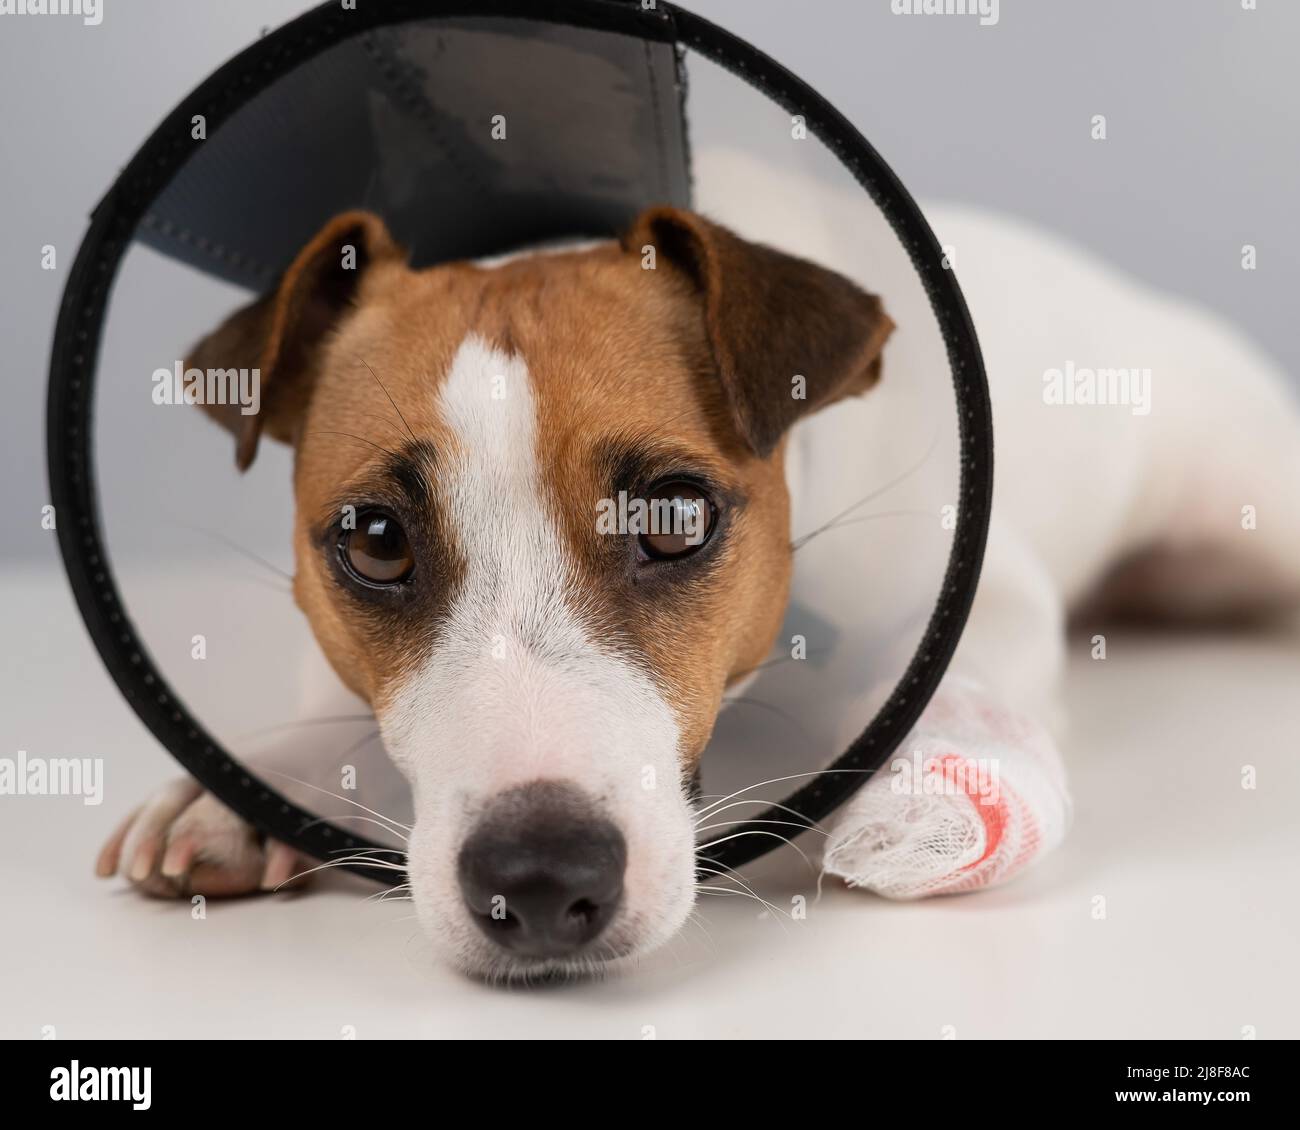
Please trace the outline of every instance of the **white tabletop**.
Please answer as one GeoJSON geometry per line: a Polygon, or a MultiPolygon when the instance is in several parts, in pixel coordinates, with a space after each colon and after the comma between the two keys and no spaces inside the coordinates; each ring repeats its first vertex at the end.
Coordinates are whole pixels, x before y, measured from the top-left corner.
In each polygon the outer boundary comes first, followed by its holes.
{"type": "MultiPolygon", "coordinates": [[[[94,850],[132,803],[177,770],[117,694],[93,653],[60,574],[52,569],[1,577],[7,641],[0,705],[6,757],[23,748],[53,756],[101,756],[114,767],[104,804],[89,808],[76,798],[0,797],[0,1037],[37,1038],[50,1025],[59,1037],[409,1037],[942,1037],[1213,1037],[1300,1036],[1297,984],[1300,760],[1300,648],[1295,637],[1111,637],[1106,661],[1092,661],[1079,643],[1069,676],[1073,730],[1068,745],[1076,808],[1076,824],[1064,848],[1034,872],[1002,890],[903,906],[830,886],[803,921],[786,921],[745,898],[706,898],[678,941],[634,972],[601,982],[528,991],[485,988],[433,963],[406,906],[363,901],[374,888],[348,878],[321,884],[309,894],[208,903],[206,919],[194,920],[188,904],[145,901],[91,875],[94,850]],[[1258,788],[1241,788],[1242,766],[1256,767],[1258,788]],[[1105,898],[1106,917],[1094,918],[1097,895],[1105,898]]],[[[751,870],[755,889],[780,906],[807,883],[800,859],[787,849],[751,870]]]]}

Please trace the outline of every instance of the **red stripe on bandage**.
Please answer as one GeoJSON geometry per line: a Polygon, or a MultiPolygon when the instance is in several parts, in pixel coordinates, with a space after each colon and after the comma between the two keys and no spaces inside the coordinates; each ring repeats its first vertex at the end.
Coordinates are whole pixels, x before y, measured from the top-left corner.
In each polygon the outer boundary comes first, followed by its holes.
{"type": "Polygon", "coordinates": [[[956,788],[960,780],[958,768],[969,766],[969,771],[963,769],[965,793],[971,800],[984,825],[986,836],[985,850],[978,859],[960,868],[956,874],[960,874],[978,867],[994,855],[1001,845],[1011,817],[1008,802],[1008,792],[1003,782],[998,782],[998,801],[994,804],[983,804],[978,791],[971,792],[972,783],[978,788],[978,778],[974,764],[955,754],[949,754],[938,759],[944,779],[956,788]]]}

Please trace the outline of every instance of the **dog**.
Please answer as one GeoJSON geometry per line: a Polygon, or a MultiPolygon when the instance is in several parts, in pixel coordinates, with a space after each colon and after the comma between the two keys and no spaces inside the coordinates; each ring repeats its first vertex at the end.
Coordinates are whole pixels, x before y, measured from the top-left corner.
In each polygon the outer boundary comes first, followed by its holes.
{"type": "MultiPolygon", "coordinates": [[[[256,415],[206,408],[233,436],[238,467],[248,468],[265,436],[294,446],[294,594],[334,672],[375,711],[387,754],[409,784],[416,814],[407,845],[411,899],[434,948],[463,971],[489,978],[568,976],[619,966],[656,949],[685,923],[696,894],[693,780],[724,701],[771,656],[792,591],[792,528],[827,517],[826,449],[871,461],[891,449],[887,397],[943,363],[923,291],[886,228],[861,243],[863,196],[724,152],[697,155],[698,211],[656,206],[640,214],[623,238],[414,270],[380,218],[360,211],[335,217],[306,245],[272,291],[236,313],[195,347],[187,367],[261,369],[263,406],[256,415]],[[597,530],[601,502],[623,498],[667,519],[667,528],[597,530]]],[[[1145,288],[1052,235],[978,210],[934,206],[925,211],[956,268],[978,329],[993,394],[997,446],[995,507],[980,588],[953,665],[906,747],[956,788],[907,791],[879,773],[828,822],[822,867],[850,884],[902,899],[980,889],[1013,877],[1063,839],[1071,810],[1061,753],[1060,687],[1070,615],[1094,623],[1103,613],[1198,619],[1270,617],[1300,604],[1300,416],[1273,364],[1219,318],[1145,288]],[[1078,377],[1119,367],[1151,376],[1099,398],[1078,377]],[[999,768],[994,804],[979,775],[960,772],[982,758],[999,768]]],[[[312,864],[258,834],[191,781],[162,789],[113,834],[96,864],[150,894],[236,894],[277,887],[312,864]]],[[[880,581],[901,570],[882,553],[880,581]]]]}

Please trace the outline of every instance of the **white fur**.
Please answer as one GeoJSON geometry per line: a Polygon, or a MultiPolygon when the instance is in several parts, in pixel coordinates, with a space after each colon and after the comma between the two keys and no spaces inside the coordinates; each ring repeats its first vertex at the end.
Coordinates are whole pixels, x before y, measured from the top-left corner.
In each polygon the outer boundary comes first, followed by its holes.
{"type": "MultiPolygon", "coordinates": [[[[1280,592],[1300,589],[1300,412],[1277,366],[1214,313],[1147,288],[1059,237],[1016,220],[971,208],[933,205],[923,209],[939,240],[956,258],[955,270],[979,335],[994,405],[995,469],[994,517],[979,598],[956,661],[994,682],[1016,708],[1051,716],[1061,664],[1064,615],[1119,558],[1150,546],[1221,546],[1246,568],[1258,565],[1280,592]],[[1123,406],[1054,406],[1043,403],[1044,373],[1069,361],[1079,366],[1138,366],[1152,369],[1152,411],[1142,416],[1123,406]],[[1246,537],[1240,519],[1244,504],[1273,516],[1246,537]]],[[[700,208],[745,234],[838,269],[883,298],[899,329],[886,347],[883,383],[860,402],[817,415],[795,431],[790,456],[794,532],[816,526],[839,479],[878,483],[907,462],[890,433],[898,418],[874,409],[922,380],[949,379],[929,304],[896,240],[860,189],[838,186],[731,151],[707,151],[696,156],[700,208]],[[798,471],[819,449],[849,451],[858,464],[819,465],[812,477],[798,471]]]]}
{"type": "Polygon", "coordinates": [[[566,559],[553,502],[544,496],[537,453],[534,396],[526,363],[471,337],[464,342],[439,393],[437,410],[455,436],[455,450],[443,453],[452,463],[436,477],[437,504],[449,515],[466,575],[432,653],[379,718],[387,750],[414,788],[416,820],[410,847],[411,885],[418,912],[429,934],[469,966],[490,972],[499,957],[470,921],[461,901],[455,873],[458,850],[477,812],[506,788],[541,779],[569,782],[595,800],[621,830],[629,848],[623,906],[604,939],[616,952],[643,952],[675,933],[693,901],[691,817],[680,774],[676,718],[646,674],[590,636],[572,563],[566,559]]]}
{"type": "MultiPolygon", "coordinates": [[[[1177,555],[1160,566],[1170,608],[1201,611],[1242,592],[1300,600],[1300,412],[1277,368],[1214,313],[1150,290],[1049,232],[971,208],[930,206],[925,214],[952,260],[979,336],[993,400],[995,443],[994,510],[980,588],[945,686],[900,754],[920,746],[973,754],[969,729],[951,725],[952,701],[982,694],[986,744],[993,744],[1020,799],[1039,797],[1027,821],[1042,853],[1061,840],[1070,803],[1054,745],[1023,740],[1038,721],[1062,733],[1060,678],[1064,668],[1066,615],[1121,560],[1156,548],[1177,555]],[[1123,405],[1058,405],[1044,402],[1045,373],[1066,367],[1150,369],[1149,412],[1123,405]],[[1255,529],[1243,529],[1243,506],[1259,515],[1255,529]]],[[[699,154],[696,170],[702,208],[745,234],[838,269],[883,298],[899,329],[886,348],[882,385],[859,404],[822,413],[795,430],[788,458],[795,532],[816,527],[839,508],[844,481],[855,491],[889,479],[924,444],[906,420],[936,417],[952,436],[951,397],[933,378],[949,379],[933,314],[898,243],[863,193],[731,152],[699,154]]],[[[889,775],[881,774],[832,820],[827,868],[857,884],[900,898],[999,881],[1015,868],[993,869],[975,883],[963,856],[899,878],[896,857],[913,846],[963,842],[953,824],[982,839],[983,825],[966,795],[920,816],[915,798],[891,793],[889,775]]],[[[834,558],[796,574],[794,597],[816,604],[851,633],[877,630],[872,620],[854,614],[859,592],[889,592],[898,575],[919,576],[918,601],[933,600],[939,572],[881,538],[866,583],[834,558]]],[[[912,506],[933,506],[949,464],[913,492],[912,506]]],[[[896,656],[909,655],[919,627],[894,639],[896,656]]],[[[894,490],[880,509],[896,506],[894,490]]]]}

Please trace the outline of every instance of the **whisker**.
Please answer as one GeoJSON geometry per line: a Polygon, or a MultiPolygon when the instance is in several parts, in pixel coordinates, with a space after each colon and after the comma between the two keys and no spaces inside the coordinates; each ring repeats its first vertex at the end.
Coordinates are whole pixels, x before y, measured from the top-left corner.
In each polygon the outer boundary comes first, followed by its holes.
{"type": "MultiPolygon", "coordinates": [[[[733,889],[701,885],[695,889],[704,894],[711,894],[717,896],[729,896],[748,898],[758,902],[774,914],[789,917],[784,911],[756,895],[743,891],[738,891],[733,889]]],[[[778,918],[774,920],[785,933],[785,925],[778,918]]]]}
{"type": "Polygon", "coordinates": [[[720,875],[726,874],[735,881],[745,884],[746,880],[734,867],[716,860],[701,861],[697,859],[696,864],[698,868],[707,866],[708,870],[715,874],[720,875]]]}
{"type": "Polygon", "coordinates": [[[711,949],[716,949],[716,943],[699,913],[698,909],[693,908],[687,917],[686,921],[696,926],[703,934],[711,949]]]}
{"type": "MultiPolygon", "coordinates": [[[[379,819],[361,814],[345,813],[330,817],[323,817],[310,821],[302,826],[302,830],[335,821],[351,820],[370,823],[397,837],[405,843],[409,841],[409,837],[403,835],[379,819]]],[[[376,849],[364,849],[367,851],[392,853],[395,849],[389,848],[380,848],[376,849]]],[[[335,849],[339,850],[351,850],[349,849],[335,849]]]]}
{"type": "Polygon", "coordinates": [[[319,430],[307,434],[312,435],[324,435],[344,437],[366,444],[396,459],[400,458],[397,453],[386,447],[373,441],[349,432],[330,430],[319,430]]]}
{"type": "Polygon", "coordinates": [[[833,769],[826,769],[787,775],[758,782],[734,791],[716,800],[711,804],[698,810],[698,814],[701,818],[712,809],[716,807],[724,801],[732,799],[752,790],[769,785],[782,783],[802,778],[845,773],[859,773],[871,775],[875,770],[833,769]]]}
{"type": "Polygon", "coordinates": [[[757,893],[753,888],[737,870],[729,865],[713,861],[703,862],[696,860],[696,870],[707,875],[712,875],[723,881],[729,881],[737,884],[746,891],[758,897],[757,893]]]}
{"type": "Polygon", "coordinates": [[[249,573],[241,579],[247,582],[268,589],[282,596],[292,596],[292,587],[258,574],[249,573]]]}
{"type": "Polygon", "coordinates": [[[363,805],[356,801],[309,782],[279,771],[266,768],[264,771],[325,794],[343,802],[351,804],[372,816],[389,823],[396,829],[409,833],[413,828],[363,805]]]}
{"type": "MultiPolygon", "coordinates": [[[[723,870],[712,868],[697,867],[697,869],[726,881],[731,881],[736,883],[744,890],[756,898],[760,898],[750,885],[743,880],[732,868],[728,867],[723,870]]],[[[698,889],[699,884],[697,879],[696,885],[698,889]]]]}
{"type": "Polygon", "coordinates": [[[697,834],[726,827],[730,827],[742,824],[765,824],[785,826],[798,828],[802,831],[811,831],[825,836],[829,836],[828,832],[813,825],[791,821],[786,821],[759,819],[741,817],[734,820],[695,828],[697,834]]]}
{"type": "Polygon", "coordinates": [[[391,888],[386,888],[366,897],[363,901],[370,902],[411,901],[412,888],[408,882],[391,888]]]}
{"type": "Polygon", "coordinates": [[[417,438],[389,391],[370,365],[364,358],[357,357],[366,368],[370,374],[383,391],[412,440],[418,442],[417,438]]]}
{"type": "Polygon", "coordinates": [[[701,820],[715,816],[732,808],[747,805],[762,805],[785,812],[795,817],[803,823],[799,826],[820,830],[819,825],[815,822],[808,821],[804,814],[787,805],[768,801],[761,798],[750,798],[733,802],[699,817],[695,822],[697,829],[701,820]]]}
{"type": "Polygon", "coordinates": [[[382,902],[405,901],[413,901],[413,892],[409,884],[405,884],[398,887],[391,888],[378,892],[378,897],[377,901],[382,902]]]}
{"type": "Polygon", "coordinates": [[[852,525],[880,519],[907,517],[919,517],[927,519],[933,519],[937,516],[931,511],[909,509],[880,512],[837,520],[819,531],[819,535],[833,530],[845,528],[852,525]]]}
{"type": "Polygon", "coordinates": [[[293,575],[254,552],[242,546],[222,533],[175,519],[168,519],[168,524],[203,535],[215,541],[275,574],[279,578],[292,583],[293,575]]]}
{"type": "Polygon", "coordinates": [[[349,864],[361,864],[381,870],[389,870],[402,873],[406,872],[405,866],[385,862],[361,857],[346,857],[341,859],[329,861],[296,873],[274,888],[275,892],[297,880],[322,871],[346,867],[349,864]]]}
{"type": "Polygon", "coordinates": [[[376,413],[364,412],[353,413],[353,415],[378,421],[391,428],[397,431],[398,437],[404,445],[406,441],[404,434],[402,436],[400,425],[395,421],[388,417],[376,413]]]}
{"type": "MultiPolygon", "coordinates": [[[[319,866],[326,867],[335,867],[353,864],[362,864],[388,870],[405,871],[405,864],[371,855],[358,851],[325,861],[319,866]]],[[[397,849],[391,849],[388,854],[393,855],[401,855],[406,854],[397,849]]]]}
{"type": "Polygon", "coordinates": [[[736,839],[751,835],[756,836],[765,836],[777,839],[797,852],[812,872],[816,870],[811,861],[801,848],[790,839],[773,832],[757,829],[737,832],[729,835],[697,846],[696,853],[736,839]]]}
{"type": "Polygon", "coordinates": [[[377,729],[364,737],[339,755],[340,759],[346,758],[359,751],[367,745],[381,737],[381,731],[377,729]]]}
{"type": "Polygon", "coordinates": [[[797,719],[782,709],[758,699],[746,697],[737,697],[731,698],[723,697],[722,702],[727,705],[748,706],[764,709],[801,728],[797,719]]]}
{"type": "Polygon", "coordinates": [[[940,433],[937,428],[933,437],[919,460],[895,477],[838,513],[821,526],[791,542],[791,552],[796,552],[814,538],[836,525],[839,521],[898,485],[924,466],[933,454],[940,440],[940,433]]]}
{"type": "Polygon", "coordinates": [[[251,741],[267,735],[285,730],[317,725],[337,724],[347,722],[374,721],[374,714],[359,714],[355,715],[340,715],[280,723],[250,731],[235,738],[237,742],[251,741]]]}
{"type": "MultiPolygon", "coordinates": [[[[794,661],[796,657],[792,655],[779,655],[773,658],[758,664],[748,669],[733,674],[729,677],[734,680],[739,680],[771,667],[794,661]]],[[[829,653],[830,648],[819,648],[806,651],[805,656],[814,656],[829,653]]]]}

